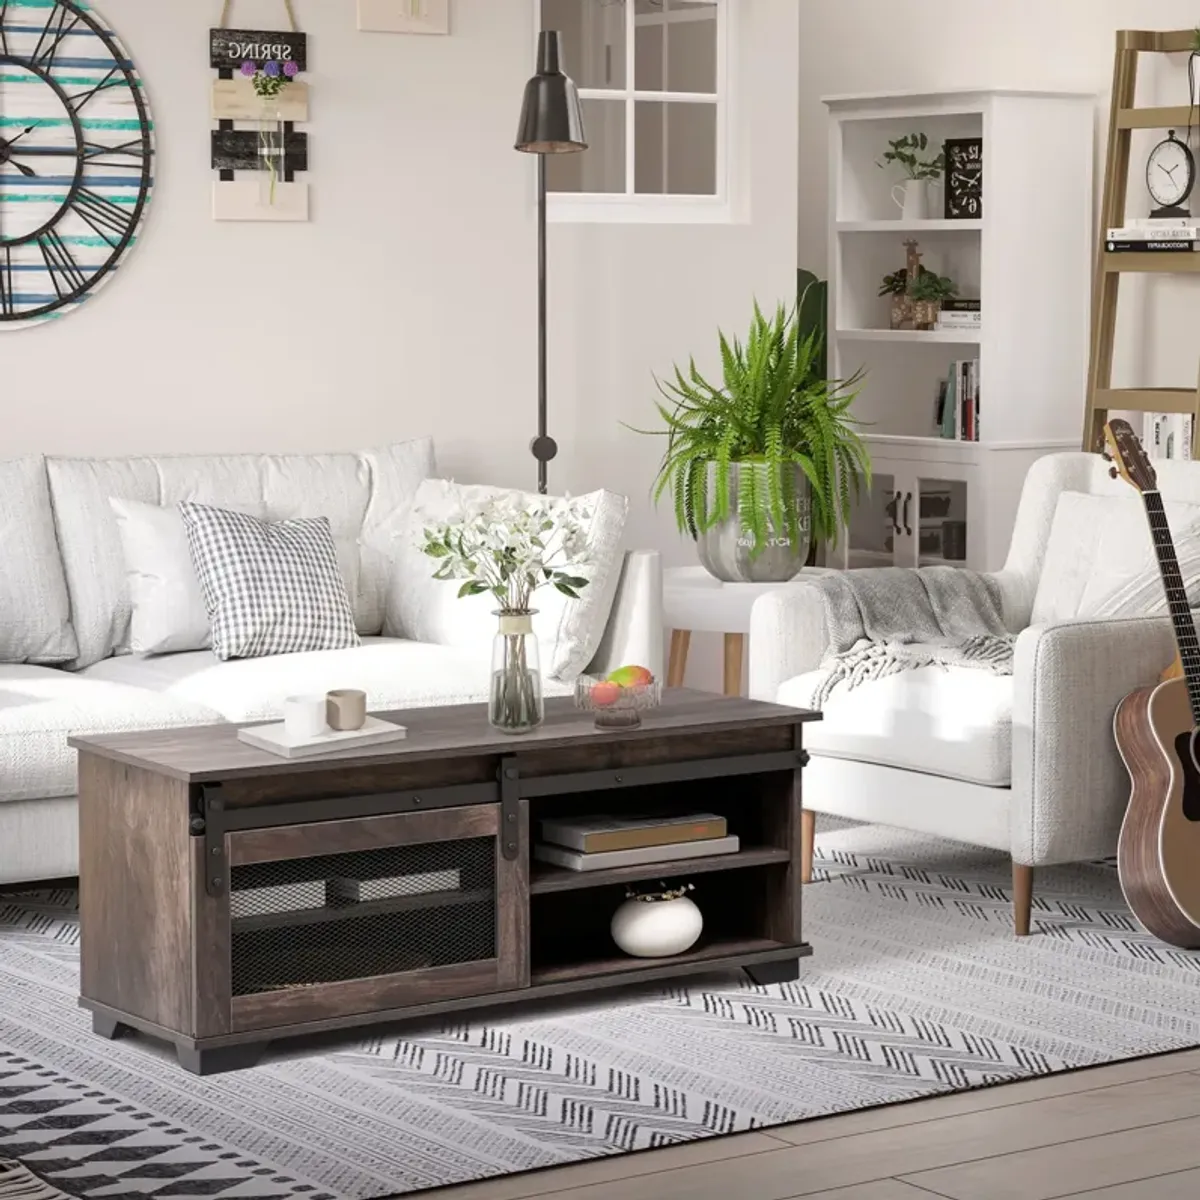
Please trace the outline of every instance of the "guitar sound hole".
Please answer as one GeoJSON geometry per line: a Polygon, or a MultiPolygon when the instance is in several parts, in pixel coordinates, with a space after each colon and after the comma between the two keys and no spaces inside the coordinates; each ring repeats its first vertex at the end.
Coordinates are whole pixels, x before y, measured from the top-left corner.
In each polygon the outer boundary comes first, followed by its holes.
{"type": "Polygon", "coordinates": [[[1185,818],[1191,822],[1200,822],[1200,729],[1194,729],[1190,733],[1180,734],[1176,740],[1176,749],[1183,773],[1183,789],[1182,808],[1185,818]]]}

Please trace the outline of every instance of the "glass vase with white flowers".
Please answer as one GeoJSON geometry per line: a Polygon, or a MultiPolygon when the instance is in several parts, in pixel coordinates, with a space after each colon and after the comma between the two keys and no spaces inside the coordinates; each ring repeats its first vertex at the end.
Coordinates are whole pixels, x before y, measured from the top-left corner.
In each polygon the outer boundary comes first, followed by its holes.
{"type": "Polygon", "coordinates": [[[489,594],[496,600],[499,628],[494,642],[489,700],[489,722],[506,733],[524,733],[538,727],[544,719],[544,703],[537,642],[533,632],[532,596],[547,586],[574,600],[589,581],[577,572],[589,565],[588,524],[593,513],[580,500],[504,495],[466,506],[450,520],[425,529],[422,551],[437,562],[434,578],[461,581],[458,598],[489,594]]]}

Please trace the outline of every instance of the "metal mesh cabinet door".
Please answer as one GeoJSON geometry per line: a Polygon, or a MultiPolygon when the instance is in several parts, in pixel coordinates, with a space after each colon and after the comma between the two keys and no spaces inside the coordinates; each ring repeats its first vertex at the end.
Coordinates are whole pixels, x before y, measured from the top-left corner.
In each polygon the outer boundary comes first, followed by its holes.
{"type": "Polygon", "coordinates": [[[528,985],[526,850],[507,858],[500,843],[500,805],[482,804],[468,807],[251,830],[229,834],[231,1029],[236,1032],[416,1006],[528,985]]]}

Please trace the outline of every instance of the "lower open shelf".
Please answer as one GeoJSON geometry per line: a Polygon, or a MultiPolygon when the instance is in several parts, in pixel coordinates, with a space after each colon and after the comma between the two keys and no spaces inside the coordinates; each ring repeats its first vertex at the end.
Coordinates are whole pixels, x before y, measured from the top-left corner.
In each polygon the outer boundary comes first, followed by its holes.
{"type": "Polygon", "coordinates": [[[685,954],[661,958],[639,958],[616,952],[610,955],[573,963],[569,962],[534,969],[531,974],[531,987],[560,984],[571,981],[645,971],[658,967],[683,966],[777,950],[782,951],[795,950],[798,955],[801,950],[767,938],[719,938],[702,939],[697,946],[685,954]]]}

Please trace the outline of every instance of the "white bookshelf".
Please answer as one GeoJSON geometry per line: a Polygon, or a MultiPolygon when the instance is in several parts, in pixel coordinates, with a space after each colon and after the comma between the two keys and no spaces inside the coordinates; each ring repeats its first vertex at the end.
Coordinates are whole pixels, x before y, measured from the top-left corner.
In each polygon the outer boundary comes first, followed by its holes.
{"type": "MultiPolygon", "coordinates": [[[[830,375],[844,379],[862,367],[866,374],[855,412],[865,423],[876,476],[872,494],[858,508],[830,563],[841,567],[951,563],[988,571],[1003,567],[1022,484],[1030,463],[1045,454],[1081,446],[1079,418],[1086,384],[1093,220],[1094,97],[1088,94],[992,90],[826,97],[830,117],[829,278],[830,375]],[[923,130],[934,148],[950,137],[983,137],[983,217],[977,220],[902,220],[890,193],[900,174],[876,167],[889,139],[923,130]],[[955,279],[961,297],[981,299],[982,321],[979,329],[925,331],[889,329],[890,302],[877,294],[883,277],[905,265],[907,239],[919,241],[924,266],[955,279]],[[980,362],[979,442],[938,437],[934,422],[938,383],[957,359],[976,359],[980,362]],[[956,539],[965,557],[946,559],[956,539]]],[[[941,213],[941,187],[932,192],[934,211],[941,213]]]]}

